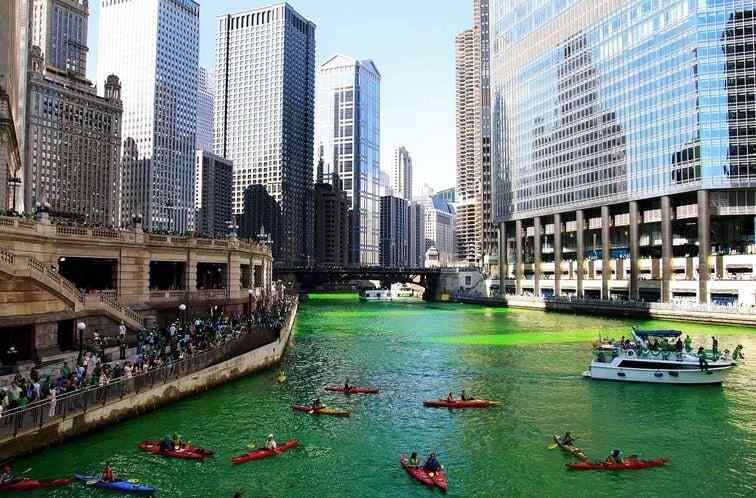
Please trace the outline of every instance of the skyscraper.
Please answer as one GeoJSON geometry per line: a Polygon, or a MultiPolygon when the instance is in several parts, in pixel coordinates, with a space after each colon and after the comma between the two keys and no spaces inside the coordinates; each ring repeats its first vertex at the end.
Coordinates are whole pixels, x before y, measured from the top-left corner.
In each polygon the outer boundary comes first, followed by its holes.
{"type": "Polygon", "coordinates": [[[407,266],[418,268],[424,266],[426,248],[425,239],[425,217],[423,204],[412,201],[408,203],[408,213],[407,217],[408,233],[407,237],[408,243],[408,255],[407,266]]]}
{"type": "Polygon", "coordinates": [[[381,76],[372,59],[362,61],[342,55],[334,55],[321,65],[318,73],[315,147],[323,151],[324,178],[329,179],[337,174],[352,205],[352,225],[351,230],[353,243],[351,261],[355,265],[369,266],[379,264],[380,208],[381,182],[380,159],[380,90],[381,76]]]}
{"type": "Polygon", "coordinates": [[[94,86],[86,80],[88,5],[87,0],[34,0],[32,7],[32,44],[28,77],[28,104],[26,116],[24,161],[25,165],[25,204],[30,211],[36,204],[47,203],[58,216],[72,216],[91,223],[106,225],[119,225],[121,202],[121,86],[117,76],[110,74],[103,78],[105,97],[99,97],[94,86]]]}
{"type": "Polygon", "coordinates": [[[215,81],[213,74],[203,67],[200,66],[198,76],[197,115],[197,140],[196,149],[211,152],[213,151],[213,117],[214,113],[215,81]]]}
{"type": "Polygon", "coordinates": [[[217,87],[215,103],[214,152],[234,162],[233,210],[236,215],[242,213],[244,191],[251,185],[264,185],[281,207],[282,215],[281,253],[287,262],[309,264],[313,245],[313,211],[312,207],[315,52],[315,25],[300,15],[289,4],[282,3],[222,16],[217,19],[216,72],[217,87]]]}
{"type": "Polygon", "coordinates": [[[197,87],[199,39],[199,4],[191,0],[102,0],[99,27],[98,58],[98,80],[103,81],[107,75],[116,72],[121,77],[123,109],[123,146],[122,219],[127,222],[133,215],[142,215],[147,229],[183,232],[192,227],[194,213],[193,190],[197,116],[197,87]]]}
{"type": "Polygon", "coordinates": [[[315,228],[314,233],[315,242],[314,247],[314,257],[317,264],[322,265],[348,266],[350,261],[350,241],[351,225],[350,220],[351,202],[341,186],[341,180],[337,176],[332,179],[331,183],[316,183],[314,193],[315,228]]]}
{"type": "Polygon", "coordinates": [[[233,221],[231,211],[231,196],[233,176],[233,163],[204,150],[197,150],[196,155],[194,193],[195,213],[194,222],[196,231],[201,234],[226,236],[228,230],[228,222],[233,221]]]}
{"type": "Polygon", "coordinates": [[[395,195],[408,201],[412,201],[412,180],[413,172],[412,159],[406,148],[402,146],[395,149],[393,160],[393,190],[395,195]]]}
{"type": "Polygon", "coordinates": [[[712,2],[626,0],[622,2],[495,0],[491,1],[492,47],[491,66],[494,206],[503,241],[500,258],[502,286],[504,292],[669,302],[674,301],[754,305],[756,297],[754,235],[756,228],[756,130],[753,103],[756,99],[756,9],[752,1],[712,2]]]}
{"type": "Polygon", "coordinates": [[[381,196],[380,227],[380,267],[394,267],[407,265],[409,248],[408,233],[408,202],[401,198],[390,196],[381,196]]]}
{"type": "Polygon", "coordinates": [[[476,86],[480,84],[480,67],[476,53],[479,38],[475,29],[470,29],[456,36],[456,125],[457,143],[456,196],[457,210],[456,239],[458,260],[473,264],[481,262],[481,244],[482,210],[480,199],[482,169],[481,165],[476,159],[476,138],[481,126],[478,102],[476,98],[476,86]]]}
{"type": "Polygon", "coordinates": [[[455,235],[454,231],[455,221],[455,210],[451,203],[437,195],[426,199],[424,207],[425,221],[425,246],[426,250],[434,247],[437,252],[439,266],[445,267],[451,265],[455,260],[455,235]]]}

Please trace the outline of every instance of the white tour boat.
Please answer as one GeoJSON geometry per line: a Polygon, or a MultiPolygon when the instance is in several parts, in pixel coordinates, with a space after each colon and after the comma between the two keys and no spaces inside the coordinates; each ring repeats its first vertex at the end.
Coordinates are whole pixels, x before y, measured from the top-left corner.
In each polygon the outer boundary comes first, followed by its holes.
{"type": "Polygon", "coordinates": [[[727,351],[714,357],[710,354],[704,354],[704,363],[698,355],[683,351],[672,351],[651,348],[650,340],[656,341],[674,339],[679,339],[681,332],[672,330],[639,330],[632,328],[633,340],[629,348],[619,344],[602,343],[593,349],[594,357],[589,370],[584,372],[584,377],[595,379],[634,382],[677,384],[721,384],[725,376],[737,365],[736,361],[740,355],[741,346],[735,351],[731,360],[727,351]]]}
{"type": "Polygon", "coordinates": [[[360,293],[360,299],[364,301],[394,301],[415,300],[420,299],[415,290],[408,286],[396,286],[390,289],[377,289],[365,290],[360,293]]]}

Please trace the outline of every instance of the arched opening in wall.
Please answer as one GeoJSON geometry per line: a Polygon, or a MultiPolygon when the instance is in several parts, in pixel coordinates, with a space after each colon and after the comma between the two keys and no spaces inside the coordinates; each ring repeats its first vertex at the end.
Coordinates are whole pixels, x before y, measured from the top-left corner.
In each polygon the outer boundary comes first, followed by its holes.
{"type": "Polygon", "coordinates": [[[227,265],[222,263],[197,263],[197,290],[219,290],[226,289],[227,265]]]}
{"type": "Polygon", "coordinates": [[[34,332],[32,324],[27,326],[0,328],[0,358],[2,361],[2,366],[0,369],[0,375],[6,375],[13,372],[15,365],[19,362],[28,361],[34,359],[35,354],[34,345],[34,332]]]}
{"type": "Polygon", "coordinates": [[[175,290],[185,290],[186,286],[186,262],[150,261],[150,290],[166,291],[175,290]]]}

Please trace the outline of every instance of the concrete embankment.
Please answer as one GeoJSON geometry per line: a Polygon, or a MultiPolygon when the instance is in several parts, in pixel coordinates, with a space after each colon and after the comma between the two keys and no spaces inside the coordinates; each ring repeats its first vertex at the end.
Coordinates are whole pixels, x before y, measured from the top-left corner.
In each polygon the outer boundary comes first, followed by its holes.
{"type": "Polygon", "coordinates": [[[711,324],[750,326],[756,326],[756,313],[740,313],[711,310],[679,309],[649,306],[645,306],[641,304],[631,305],[624,305],[620,303],[595,301],[589,303],[528,299],[519,299],[509,296],[506,300],[489,298],[461,298],[456,301],[464,303],[495,307],[507,307],[576,314],[592,315],[608,317],[636,317],[640,318],[711,324]]]}
{"type": "Polygon", "coordinates": [[[274,342],[191,374],[138,393],[125,395],[118,401],[102,406],[89,408],[85,411],[41,426],[0,441],[0,461],[38,451],[42,449],[88,433],[128,418],[134,417],[181,399],[226,383],[237,378],[277,365],[282,358],[290,339],[298,305],[295,304],[285,325],[281,330],[279,338],[274,342]]]}

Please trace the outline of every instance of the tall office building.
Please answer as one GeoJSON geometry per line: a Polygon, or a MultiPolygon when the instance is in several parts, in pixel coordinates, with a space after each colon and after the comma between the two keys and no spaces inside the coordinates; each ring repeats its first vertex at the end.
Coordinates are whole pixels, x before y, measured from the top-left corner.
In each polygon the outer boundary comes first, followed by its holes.
{"type": "Polygon", "coordinates": [[[315,240],[314,249],[314,257],[316,264],[321,265],[344,267],[350,265],[351,213],[352,204],[345,191],[338,176],[334,176],[330,183],[316,183],[314,191],[314,205],[315,219],[314,236],[315,240]]]}
{"type": "Polygon", "coordinates": [[[414,201],[408,203],[408,211],[407,220],[408,232],[407,236],[408,244],[408,256],[407,265],[416,268],[424,267],[426,249],[425,238],[425,217],[423,204],[414,201]]]}
{"type": "Polygon", "coordinates": [[[241,238],[272,244],[272,252],[274,260],[278,261],[282,258],[283,247],[281,239],[282,235],[282,212],[280,206],[270,194],[264,185],[255,184],[248,187],[244,193],[244,203],[243,214],[236,216],[239,220],[240,234],[241,238]]]}
{"type": "Polygon", "coordinates": [[[217,89],[215,102],[214,153],[234,162],[233,210],[236,215],[242,212],[244,191],[251,185],[264,185],[281,207],[283,224],[281,241],[283,258],[288,262],[306,264],[310,262],[313,242],[313,212],[312,208],[315,53],[315,25],[300,15],[289,4],[282,3],[222,16],[217,19],[216,70],[217,89]]]}
{"type": "Polygon", "coordinates": [[[24,208],[22,187],[25,132],[25,117],[27,86],[27,71],[29,47],[29,23],[30,7],[29,0],[7,0],[0,3],[0,209],[14,209],[19,212],[24,208]]]}
{"type": "Polygon", "coordinates": [[[232,163],[209,152],[202,150],[197,150],[196,155],[194,189],[195,187],[194,200],[195,205],[194,230],[199,233],[207,235],[224,236],[228,233],[228,224],[233,221],[231,210],[231,197],[233,177],[233,167],[232,163]]]}
{"type": "Polygon", "coordinates": [[[214,113],[215,81],[213,74],[204,67],[200,67],[198,73],[197,118],[196,150],[201,150],[211,152],[213,151],[213,117],[214,113]]]}
{"type": "Polygon", "coordinates": [[[372,60],[359,60],[341,55],[334,55],[321,65],[318,72],[315,145],[323,152],[324,172],[327,179],[337,174],[352,205],[352,226],[351,230],[353,243],[351,261],[354,265],[371,266],[379,263],[381,173],[380,168],[380,89],[381,75],[372,60]]]}
{"type": "Polygon", "coordinates": [[[482,169],[475,156],[476,138],[480,125],[476,93],[476,87],[480,81],[480,67],[476,53],[478,36],[475,29],[470,29],[456,36],[456,148],[456,190],[457,212],[456,234],[457,254],[459,260],[472,264],[479,263],[482,258],[481,248],[482,210],[479,202],[480,197],[482,169]]]}
{"type": "Polygon", "coordinates": [[[552,1],[492,0],[491,24],[498,26],[492,38],[492,120],[495,212],[504,244],[500,255],[503,291],[671,302],[678,301],[754,304],[756,294],[754,245],[756,205],[756,127],[754,62],[756,58],[756,10],[752,1],[710,2],[632,0],[600,2],[585,0],[552,1]]]}
{"type": "Polygon", "coordinates": [[[105,76],[115,72],[121,77],[123,109],[123,143],[122,218],[126,223],[135,215],[142,215],[146,227],[151,230],[166,230],[182,233],[192,227],[194,213],[193,188],[197,118],[197,92],[199,37],[199,4],[191,0],[102,0],[99,23],[98,62],[98,81],[104,81],[105,76]]]}
{"type": "Polygon", "coordinates": [[[425,222],[424,226],[425,234],[425,247],[426,251],[432,247],[436,249],[439,266],[444,267],[450,266],[454,263],[456,255],[455,234],[455,218],[456,214],[453,205],[437,195],[426,199],[424,206],[425,222]]]}
{"type": "Polygon", "coordinates": [[[413,189],[412,178],[413,172],[412,159],[406,148],[402,146],[395,149],[393,160],[393,190],[395,195],[408,201],[412,201],[412,187],[413,189]]]}
{"type": "Polygon", "coordinates": [[[24,161],[25,167],[25,204],[28,210],[39,204],[48,204],[54,213],[61,216],[70,216],[89,223],[116,226],[120,224],[121,191],[121,86],[117,76],[110,74],[103,78],[104,96],[98,96],[95,87],[86,79],[88,6],[87,0],[33,0],[32,7],[30,66],[28,73],[28,103],[26,117],[24,161]]]}
{"type": "Polygon", "coordinates": [[[393,196],[394,194],[392,184],[391,177],[389,173],[381,169],[380,174],[380,197],[387,196],[393,196]]]}
{"type": "Polygon", "coordinates": [[[404,199],[392,196],[381,196],[380,227],[380,267],[395,267],[407,265],[409,253],[408,228],[408,202],[404,199]]]}

